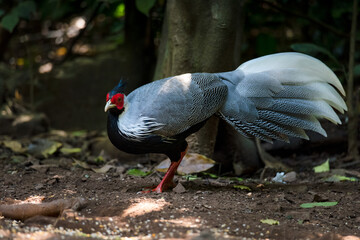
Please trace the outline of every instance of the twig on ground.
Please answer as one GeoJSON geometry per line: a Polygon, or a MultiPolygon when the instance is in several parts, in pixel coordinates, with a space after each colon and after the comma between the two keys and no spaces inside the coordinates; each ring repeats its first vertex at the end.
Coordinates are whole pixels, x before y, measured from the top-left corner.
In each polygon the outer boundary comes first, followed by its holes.
{"type": "MultiPolygon", "coordinates": [[[[358,178],[360,178],[360,172],[359,171],[351,170],[345,170],[345,173],[349,175],[354,176],[358,178]]],[[[357,163],[359,163],[358,161],[357,163]]]]}

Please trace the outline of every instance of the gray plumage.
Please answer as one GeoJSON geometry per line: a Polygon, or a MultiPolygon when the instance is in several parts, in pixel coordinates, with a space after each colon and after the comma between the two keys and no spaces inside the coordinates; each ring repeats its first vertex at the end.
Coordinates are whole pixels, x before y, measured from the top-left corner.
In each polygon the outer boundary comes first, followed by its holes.
{"type": "Polygon", "coordinates": [[[138,88],[129,94],[125,101],[125,111],[120,115],[118,125],[120,130],[124,133],[129,136],[139,137],[154,134],[161,135],[165,137],[172,137],[185,131],[192,126],[207,119],[216,113],[220,107],[224,104],[228,90],[226,86],[216,75],[207,73],[196,73],[194,74],[185,74],[156,81],[138,88]],[[145,126],[145,121],[152,128],[145,126]]]}
{"type": "Polygon", "coordinates": [[[125,110],[119,117],[118,124],[120,131],[130,137],[138,138],[153,134],[170,138],[185,131],[194,125],[203,121],[216,114],[233,126],[236,130],[248,137],[254,136],[270,142],[274,139],[288,141],[288,136],[309,139],[304,130],[311,130],[326,136],[326,133],[321,126],[318,119],[325,118],[335,123],[341,123],[333,108],[342,113],[348,109],[340,94],[345,95],[344,90],[335,74],[322,62],[312,57],[298,53],[280,53],[259,58],[246,62],[234,71],[214,74],[204,73],[185,74],[156,81],[136,89],[125,98],[125,110]]]}

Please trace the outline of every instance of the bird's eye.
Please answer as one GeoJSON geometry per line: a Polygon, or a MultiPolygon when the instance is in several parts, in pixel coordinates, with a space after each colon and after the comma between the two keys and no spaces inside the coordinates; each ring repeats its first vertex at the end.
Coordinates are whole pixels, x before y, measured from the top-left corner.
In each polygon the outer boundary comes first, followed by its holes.
{"type": "Polygon", "coordinates": [[[106,101],[109,101],[110,97],[108,92],[106,96],[106,101]]]}
{"type": "Polygon", "coordinates": [[[116,97],[116,102],[119,103],[121,103],[123,101],[123,97],[122,94],[118,94],[117,99],[116,97]]]}

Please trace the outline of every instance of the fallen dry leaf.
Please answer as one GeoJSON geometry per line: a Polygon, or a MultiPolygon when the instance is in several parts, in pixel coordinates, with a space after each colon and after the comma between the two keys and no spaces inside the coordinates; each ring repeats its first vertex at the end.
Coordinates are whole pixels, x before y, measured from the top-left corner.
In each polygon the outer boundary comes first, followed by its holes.
{"type": "Polygon", "coordinates": [[[116,166],[108,164],[104,165],[103,167],[99,168],[91,168],[94,172],[99,173],[105,173],[109,171],[110,169],[115,168],[116,168],[116,166]]]}
{"type": "Polygon", "coordinates": [[[237,189],[245,190],[250,191],[251,191],[251,188],[247,187],[249,186],[241,185],[234,185],[233,187],[237,189]]]}
{"type": "Polygon", "coordinates": [[[85,162],[78,160],[74,159],[74,161],[73,166],[77,166],[87,170],[91,169],[91,167],[85,162]]]}
{"type": "Polygon", "coordinates": [[[263,223],[271,225],[279,225],[279,221],[272,219],[261,219],[260,222],[263,223]]]}
{"type": "Polygon", "coordinates": [[[41,156],[46,158],[54,154],[62,145],[62,143],[46,139],[38,139],[33,143],[29,145],[28,149],[29,153],[33,154],[36,156],[41,156]]]}
{"type": "Polygon", "coordinates": [[[25,152],[26,149],[21,146],[23,145],[19,142],[14,140],[6,140],[2,141],[2,144],[6,147],[10,149],[14,152],[17,153],[21,153],[25,152]]]}
{"type": "MultiPolygon", "coordinates": [[[[194,153],[189,153],[184,156],[184,157],[179,166],[176,172],[180,175],[185,175],[202,172],[207,170],[214,166],[216,162],[215,161],[200,154],[194,153]]],[[[155,170],[161,172],[166,172],[168,168],[170,165],[170,159],[167,159],[163,161],[156,167],[155,166],[155,170]]]]}
{"type": "Polygon", "coordinates": [[[317,166],[313,167],[313,169],[315,173],[328,172],[330,171],[329,159],[328,158],[325,162],[317,166]]]}
{"type": "Polygon", "coordinates": [[[70,155],[78,153],[81,153],[82,149],[80,148],[70,148],[64,147],[60,149],[60,152],[65,155],[70,155]]]}
{"type": "Polygon", "coordinates": [[[88,164],[85,162],[78,160],[74,159],[74,161],[73,166],[77,166],[87,170],[91,170],[97,173],[105,173],[109,171],[110,169],[115,168],[117,167],[109,163],[113,163],[113,161],[111,161],[102,167],[100,168],[93,168],[88,164]]]}

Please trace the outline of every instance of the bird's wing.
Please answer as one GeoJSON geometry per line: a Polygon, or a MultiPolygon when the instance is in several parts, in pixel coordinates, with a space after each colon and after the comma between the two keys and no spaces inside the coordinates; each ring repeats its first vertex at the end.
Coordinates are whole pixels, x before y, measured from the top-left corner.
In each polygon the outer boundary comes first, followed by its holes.
{"type": "Polygon", "coordinates": [[[135,90],[127,97],[129,105],[124,112],[119,118],[119,126],[120,130],[131,134],[135,137],[145,136],[149,134],[155,134],[170,137],[182,133],[192,126],[205,120],[217,112],[224,102],[227,95],[227,87],[216,75],[207,73],[197,73],[193,74],[185,74],[156,81],[145,85],[135,90]]]}

